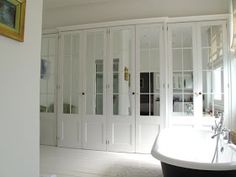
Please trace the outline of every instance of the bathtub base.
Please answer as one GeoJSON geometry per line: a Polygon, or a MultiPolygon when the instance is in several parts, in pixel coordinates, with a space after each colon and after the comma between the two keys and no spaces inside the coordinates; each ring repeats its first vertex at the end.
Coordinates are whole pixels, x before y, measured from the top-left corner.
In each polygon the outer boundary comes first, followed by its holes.
{"type": "Polygon", "coordinates": [[[162,169],[164,177],[236,177],[236,170],[222,171],[215,171],[201,170],[191,169],[180,167],[175,166],[162,162],[161,161],[162,169]]]}

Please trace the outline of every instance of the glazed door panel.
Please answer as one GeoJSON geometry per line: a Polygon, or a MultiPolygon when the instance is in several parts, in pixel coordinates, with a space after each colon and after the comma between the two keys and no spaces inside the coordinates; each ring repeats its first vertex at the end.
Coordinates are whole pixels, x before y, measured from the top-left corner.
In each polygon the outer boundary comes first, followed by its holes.
{"type": "Polygon", "coordinates": [[[82,36],[80,32],[65,32],[61,34],[60,33],[61,39],[60,47],[61,51],[60,58],[60,64],[59,66],[61,71],[59,77],[60,82],[59,86],[58,115],[58,146],[71,147],[78,148],[82,147],[82,137],[81,133],[82,133],[81,127],[82,119],[81,121],[82,110],[81,106],[82,92],[81,66],[82,62],[82,49],[81,51],[82,43],[82,36]]]}
{"type": "Polygon", "coordinates": [[[108,147],[106,148],[110,151],[116,151],[135,152],[135,87],[135,73],[134,50],[134,27],[121,27],[111,28],[109,37],[110,47],[109,54],[110,52],[108,71],[109,75],[108,82],[108,102],[107,107],[109,108],[107,120],[108,125],[107,126],[108,147]]]}
{"type": "Polygon", "coordinates": [[[56,115],[57,109],[57,103],[56,105],[57,100],[56,98],[57,92],[56,88],[57,82],[57,74],[58,56],[57,51],[58,53],[58,35],[56,34],[51,34],[49,35],[43,35],[42,40],[41,59],[40,92],[40,144],[56,146],[57,144],[56,139],[57,133],[56,135],[57,129],[56,123],[57,121],[56,115]]]}
{"type": "Polygon", "coordinates": [[[196,44],[196,29],[194,24],[190,23],[181,23],[179,24],[172,24],[168,26],[168,43],[169,61],[170,65],[169,72],[170,77],[169,78],[170,85],[169,96],[170,96],[169,103],[170,113],[172,118],[170,119],[171,124],[194,124],[196,113],[196,106],[197,108],[196,99],[196,94],[198,85],[197,84],[197,75],[196,71],[197,65],[197,60],[196,55],[197,57],[196,44]]]}
{"type": "Polygon", "coordinates": [[[165,61],[163,55],[164,51],[163,42],[163,26],[156,24],[150,24],[148,25],[138,25],[136,29],[136,151],[143,153],[150,153],[154,142],[157,135],[160,129],[162,118],[163,120],[163,113],[162,111],[164,107],[163,86],[164,81],[163,76],[165,65],[165,61]]]}
{"type": "MultiPolygon", "coordinates": [[[[223,113],[226,118],[228,114],[228,108],[230,103],[226,100],[229,100],[228,93],[229,93],[227,83],[229,83],[228,70],[228,64],[226,56],[226,38],[227,40],[226,31],[226,23],[221,21],[216,22],[200,23],[198,25],[198,35],[199,63],[198,67],[199,79],[199,89],[198,93],[202,93],[199,96],[199,117],[201,117],[204,122],[214,122],[214,118],[218,118],[218,113],[223,113]]],[[[226,119],[225,122],[226,126],[229,120],[226,119]]]]}
{"type": "Polygon", "coordinates": [[[86,47],[85,50],[85,57],[83,67],[84,65],[83,71],[84,75],[83,76],[84,80],[83,97],[84,114],[83,125],[83,147],[87,149],[106,150],[106,89],[106,37],[107,39],[106,33],[106,29],[100,29],[98,30],[93,30],[85,31],[85,38],[84,43],[86,47]]]}
{"type": "Polygon", "coordinates": [[[225,100],[228,100],[228,88],[226,83],[228,83],[227,68],[228,64],[226,58],[226,23],[222,21],[211,21],[207,22],[174,24],[169,25],[168,36],[168,45],[170,69],[169,75],[170,89],[169,94],[172,100],[169,100],[171,119],[170,121],[172,125],[203,126],[212,126],[219,112],[224,113],[225,117],[228,113],[228,110],[224,109],[230,104],[225,100]]]}

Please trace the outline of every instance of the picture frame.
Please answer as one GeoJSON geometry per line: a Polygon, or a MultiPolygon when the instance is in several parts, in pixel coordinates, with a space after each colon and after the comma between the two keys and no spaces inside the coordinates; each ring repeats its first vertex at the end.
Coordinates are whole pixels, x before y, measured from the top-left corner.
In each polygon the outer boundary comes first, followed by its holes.
{"type": "Polygon", "coordinates": [[[0,35],[2,35],[18,41],[23,42],[24,40],[24,32],[25,20],[25,16],[26,0],[0,0],[0,35]]]}

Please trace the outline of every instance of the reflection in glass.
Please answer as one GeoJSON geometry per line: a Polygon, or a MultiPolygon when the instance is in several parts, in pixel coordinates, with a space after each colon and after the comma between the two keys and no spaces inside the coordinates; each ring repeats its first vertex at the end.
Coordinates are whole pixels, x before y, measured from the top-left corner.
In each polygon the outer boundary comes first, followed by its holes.
{"type": "Polygon", "coordinates": [[[40,112],[47,112],[47,105],[46,107],[47,103],[47,95],[41,93],[40,96],[40,112]]]}
{"type": "Polygon", "coordinates": [[[149,115],[161,116],[160,115],[160,95],[154,94],[152,95],[150,95],[150,111],[149,115]]]}
{"type": "Polygon", "coordinates": [[[183,73],[181,72],[173,72],[173,86],[174,92],[182,92],[182,90],[184,87],[183,77],[183,73]]]}
{"type": "Polygon", "coordinates": [[[79,105],[79,95],[77,94],[73,94],[71,98],[71,113],[74,114],[78,114],[79,110],[78,111],[79,105]]]}
{"type": "Polygon", "coordinates": [[[160,52],[161,52],[160,47],[160,43],[161,29],[157,26],[147,26],[149,27],[144,27],[140,28],[139,34],[140,44],[140,79],[140,115],[143,116],[160,116],[160,94],[159,96],[160,90],[160,57],[161,59],[160,52]]]}
{"type": "Polygon", "coordinates": [[[213,82],[212,71],[203,71],[202,74],[202,81],[203,93],[211,93],[213,92],[213,88],[212,87],[213,83],[211,82],[213,82]]]}
{"type": "Polygon", "coordinates": [[[172,30],[172,48],[191,48],[192,46],[192,27],[188,27],[184,26],[185,27],[176,27],[176,28],[172,30]]]}
{"type": "Polygon", "coordinates": [[[185,115],[190,115],[188,116],[194,115],[193,99],[193,94],[184,94],[184,109],[185,115]]]}
{"type": "Polygon", "coordinates": [[[203,48],[202,51],[202,69],[205,70],[211,70],[213,66],[212,67],[212,62],[210,62],[210,49],[208,48],[203,48]]]}
{"type": "Polygon", "coordinates": [[[150,94],[140,94],[140,115],[150,115],[149,104],[150,104],[149,95],[150,94]]]}
{"type": "Polygon", "coordinates": [[[201,35],[202,47],[221,47],[223,43],[223,39],[222,26],[220,25],[216,25],[214,26],[206,26],[202,27],[201,31],[201,35]]]}
{"type": "Polygon", "coordinates": [[[223,62],[223,37],[222,26],[220,25],[215,25],[213,26],[206,26],[202,27],[201,32],[202,55],[202,64],[203,72],[202,70],[203,90],[203,112],[204,116],[208,116],[213,117],[216,113],[217,112],[224,112],[224,97],[223,93],[224,93],[223,62]]]}
{"type": "Polygon", "coordinates": [[[56,51],[56,41],[54,37],[53,38],[49,37],[46,37],[42,39],[41,63],[40,82],[40,112],[45,112],[52,113],[55,111],[54,108],[54,101],[55,95],[54,97],[55,91],[55,65],[56,55],[55,57],[56,51]]]}
{"type": "Polygon", "coordinates": [[[150,86],[149,81],[150,83],[149,73],[140,73],[140,93],[149,93],[150,91],[150,86]]]}
{"type": "Polygon", "coordinates": [[[103,95],[101,94],[97,94],[96,97],[96,115],[102,115],[103,113],[103,95]]]}
{"type": "Polygon", "coordinates": [[[183,83],[185,91],[186,92],[193,92],[193,72],[185,72],[183,75],[184,79],[183,77],[183,83]]]}
{"type": "Polygon", "coordinates": [[[103,110],[104,82],[104,60],[103,62],[104,56],[104,31],[94,31],[90,32],[87,32],[87,37],[86,35],[87,40],[86,65],[86,114],[89,115],[101,115],[103,114],[103,110]]]}
{"type": "Polygon", "coordinates": [[[113,93],[118,93],[119,91],[119,73],[113,73],[113,93]]]}
{"type": "Polygon", "coordinates": [[[203,98],[202,96],[203,102],[203,116],[213,116],[214,109],[213,104],[213,95],[211,94],[203,94],[203,98]]]}
{"type": "Polygon", "coordinates": [[[113,94],[113,115],[117,115],[128,116],[132,114],[131,109],[131,95],[129,94],[113,94]]]}
{"type": "Polygon", "coordinates": [[[127,116],[131,115],[131,94],[130,96],[131,90],[131,75],[132,67],[131,63],[132,55],[132,30],[128,29],[116,29],[111,31],[111,35],[112,41],[111,43],[113,63],[112,66],[113,71],[112,72],[112,76],[113,82],[112,80],[113,90],[112,88],[113,94],[112,92],[113,100],[113,115],[118,115],[127,116]]]}
{"type": "Polygon", "coordinates": [[[183,95],[181,94],[174,94],[173,97],[173,112],[175,112],[182,113],[183,111],[183,103],[184,99],[183,101],[183,95]]]}
{"type": "Polygon", "coordinates": [[[96,93],[98,93],[102,94],[103,92],[103,73],[96,73],[96,93]]]}
{"type": "Polygon", "coordinates": [[[183,70],[193,70],[193,58],[192,49],[183,49],[183,70]]]}
{"type": "Polygon", "coordinates": [[[182,53],[182,49],[173,49],[172,51],[173,55],[172,53],[173,57],[172,55],[173,59],[173,70],[176,71],[181,71],[183,69],[182,62],[183,64],[182,57],[183,59],[182,53]]]}
{"type": "Polygon", "coordinates": [[[113,95],[113,115],[118,115],[119,113],[119,95],[113,95]]]}

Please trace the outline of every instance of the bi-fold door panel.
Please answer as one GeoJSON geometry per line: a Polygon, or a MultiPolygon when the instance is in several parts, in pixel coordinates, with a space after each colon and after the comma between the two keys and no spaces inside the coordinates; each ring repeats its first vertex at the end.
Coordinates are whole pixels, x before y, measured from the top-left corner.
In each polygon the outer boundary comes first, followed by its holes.
{"type": "Polygon", "coordinates": [[[64,32],[60,34],[60,61],[59,66],[60,70],[59,74],[59,90],[58,95],[59,93],[58,99],[59,97],[58,104],[58,146],[68,147],[81,148],[82,146],[81,130],[82,116],[81,102],[82,100],[82,84],[81,80],[82,76],[81,74],[82,54],[81,50],[82,44],[82,37],[81,32],[64,32]]]}
{"type": "Polygon", "coordinates": [[[61,147],[82,148],[82,138],[81,134],[82,126],[82,121],[80,118],[79,120],[77,116],[63,116],[59,119],[58,124],[58,135],[59,137],[58,142],[58,146],[61,147]]]}
{"type": "Polygon", "coordinates": [[[134,40],[134,27],[127,26],[125,27],[115,27],[110,29],[109,42],[110,51],[109,49],[108,73],[110,73],[108,79],[108,98],[107,109],[108,107],[107,115],[107,129],[108,145],[107,147],[108,151],[114,151],[135,152],[135,87],[135,67],[134,56],[135,58],[134,49],[135,45],[134,40]]]}
{"type": "Polygon", "coordinates": [[[170,86],[171,90],[169,94],[170,98],[169,102],[171,110],[169,110],[171,119],[170,121],[172,125],[183,125],[183,124],[191,126],[210,126],[214,124],[214,118],[217,116],[218,112],[222,112],[226,116],[229,112],[225,108],[228,102],[224,99],[228,97],[228,88],[226,83],[228,83],[227,69],[226,48],[226,41],[227,37],[226,32],[226,22],[222,21],[210,21],[208,22],[188,23],[172,24],[168,26],[168,45],[170,69],[170,86]]]}
{"type": "Polygon", "coordinates": [[[85,50],[85,55],[84,53],[85,58],[83,61],[83,80],[84,84],[83,93],[83,103],[84,101],[83,108],[84,112],[83,121],[83,147],[87,149],[106,150],[106,89],[106,53],[107,33],[106,29],[97,29],[95,30],[88,30],[84,32],[85,36],[84,42],[85,50]]]}
{"type": "Polygon", "coordinates": [[[170,87],[169,98],[168,103],[169,101],[170,115],[171,116],[170,123],[173,124],[183,124],[181,123],[190,124],[194,124],[196,115],[196,110],[197,106],[196,97],[195,93],[197,89],[197,76],[196,65],[197,61],[196,42],[196,31],[195,27],[193,23],[181,23],[177,24],[172,24],[168,25],[168,51],[170,60],[169,61],[169,77],[170,87]]]}
{"type": "Polygon", "coordinates": [[[162,123],[164,118],[163,112],[165,100],[163,87],[161,86],[165,83],[164,78],[165,78],[163,73],[165,72],[164,45],[163,39],[164,39],[163,25],[159,24],[148,24],[144,25],[137,25],[136,30],[136,151],[143,153],[150,153],[155,139],[159,132],[162,123]]]}
{"type": "Polygon", "coordinates": [[[40,86],[40,144],[56,146],[57,142],[56,141],[56,129],[57,131],[56,124],[57,121],[56,116],[57,108],[56,104],[57,100],[56,93],[57,75],[58,53],[57,55],[58,49],[58,35],[56,34],[52,34],[48,35],[43,35],[42,39],[41,60],[40,86]]]}
{"type": "Polygon", "coordinates": [[[135,64],[135,31],[135,26],[130,26],[116,27],[103,29],[85,30],[74,32],[63,32],[61,35],[61,60],[60,69],[62,73],[60,77],[61,86],[59,94],[59,119],[58,124],[59,146],[80,147],[87,149],[127,152],[136,152],[135,146],[138,142],[137,152],[149,152],[156,136],[159,131],[161,122],[161,111],[162,107],[161,103],[163,95],[161,88],[162,81],[161,80],[163,69],[160,62],[163,58],[163,36],[162,26],[158,25],[147,25],[147,27],[140,26],[138,40],[139,38],[139,65],[135,64]],[[137,121],[135,125],[135,116],[137,116],[137,121]]]}

